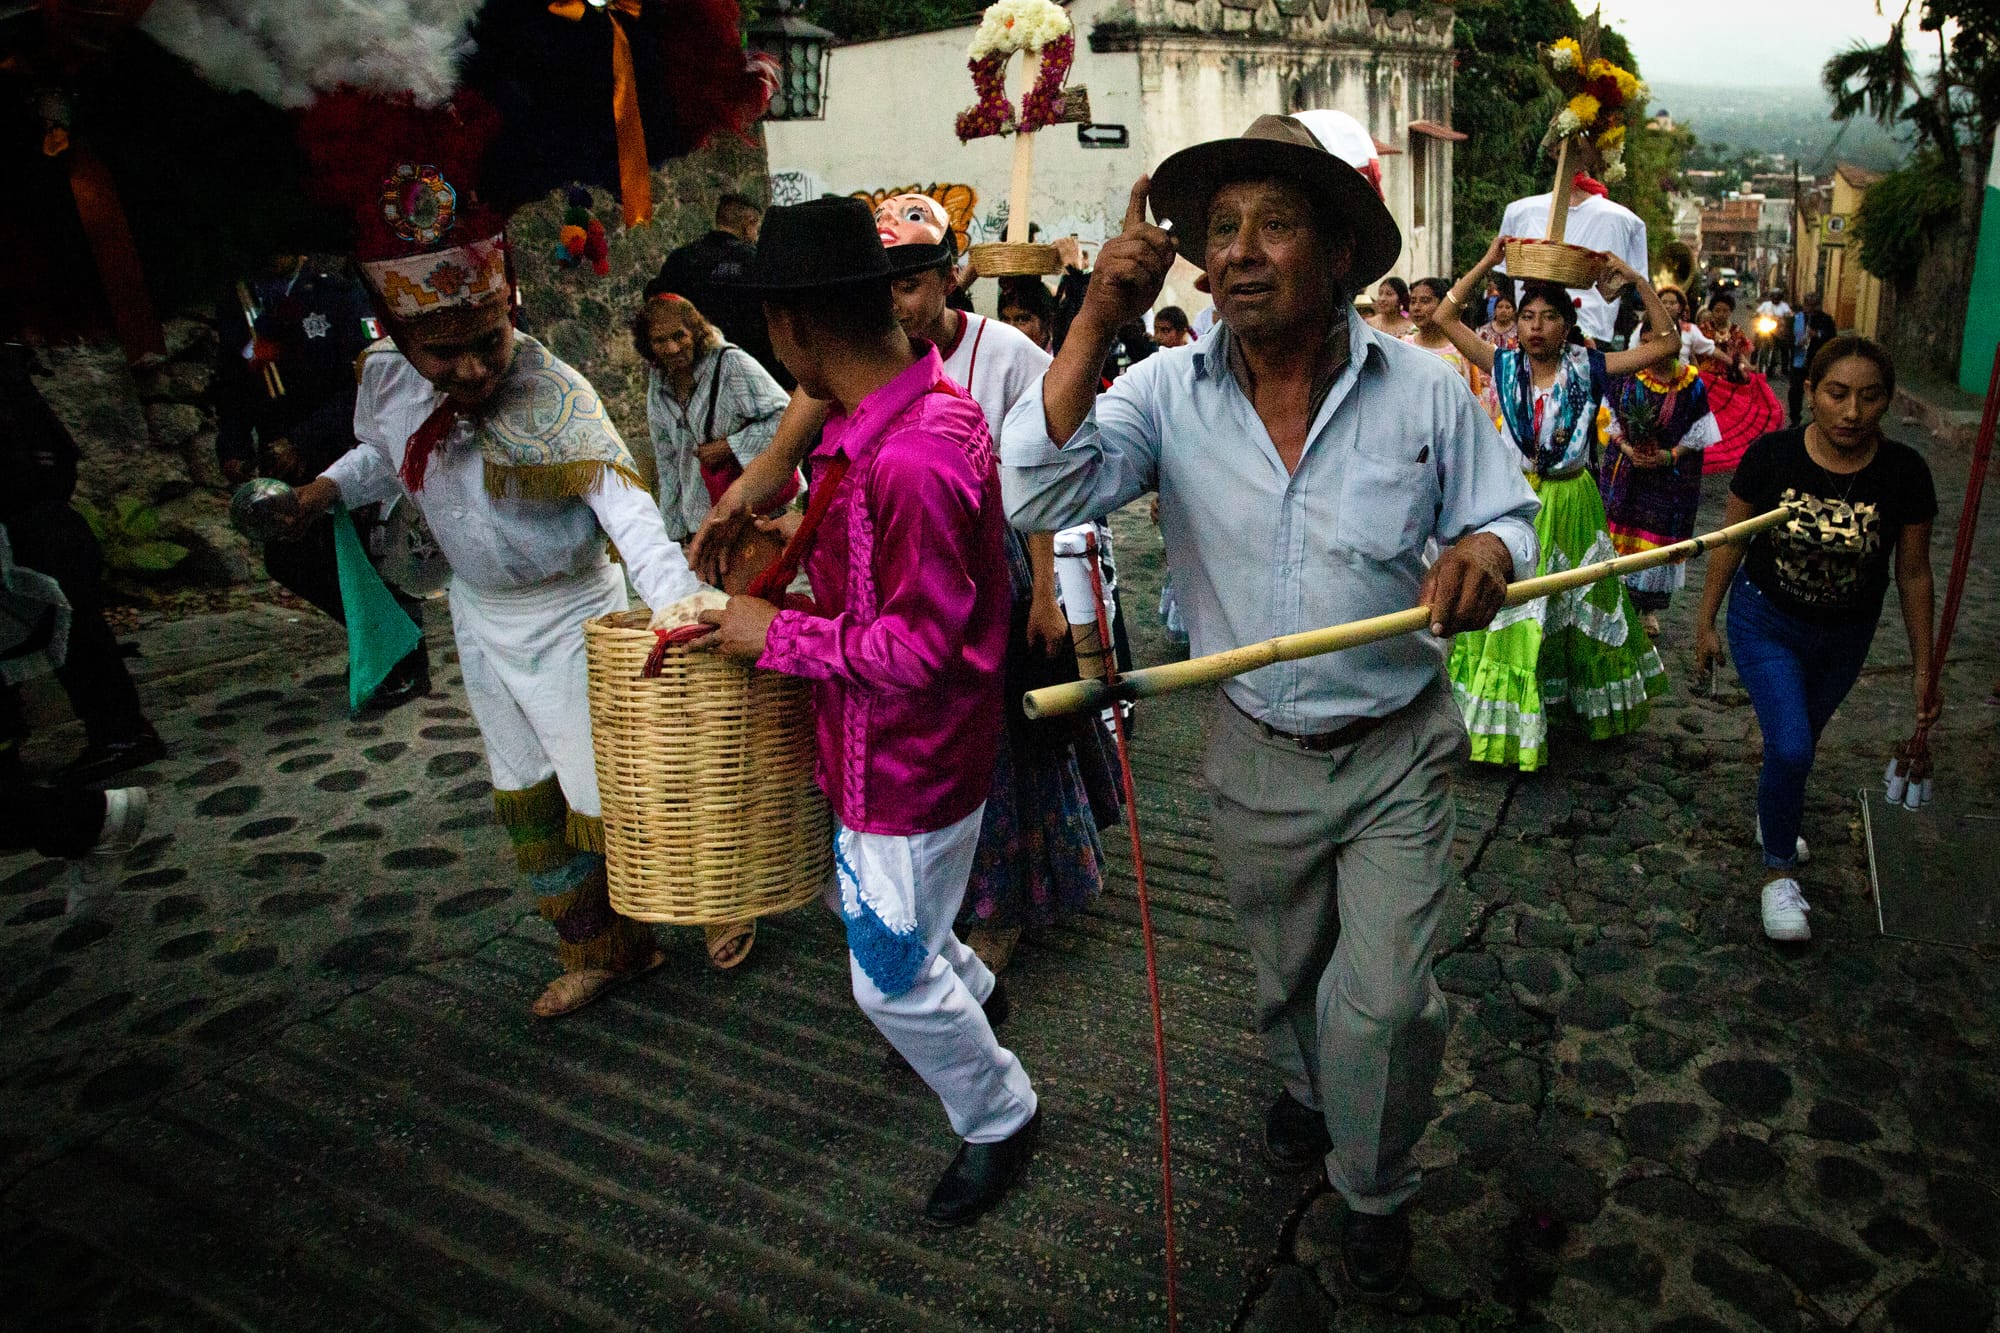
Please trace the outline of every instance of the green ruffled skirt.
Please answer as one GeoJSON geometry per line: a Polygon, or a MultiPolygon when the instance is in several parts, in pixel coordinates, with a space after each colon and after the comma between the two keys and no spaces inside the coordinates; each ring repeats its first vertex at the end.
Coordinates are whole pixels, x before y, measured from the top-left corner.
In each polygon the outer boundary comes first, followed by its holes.
{"type": "MultiPolygon", "coordinates": [[[[1489,629],[1456,636],[1447,672],[1469,733],[1473,760],[1536,770],[1547,760],[1550,720],[1571,720],[1588,739],[1603,739],[1636,731],[1648,719],[1651,698],[1666,690],[1664,666],[1638,624],[1637,612],[1622,579],[1614,578],[1500,611],[1489,629]]],[[[1595,480],[1587,473],[1556,481],[1530,476],[1542,502],[1536,525],[1540,546],[1539,574],[1556,573],[1614,557],[1606,515],[1595,480]]]]}

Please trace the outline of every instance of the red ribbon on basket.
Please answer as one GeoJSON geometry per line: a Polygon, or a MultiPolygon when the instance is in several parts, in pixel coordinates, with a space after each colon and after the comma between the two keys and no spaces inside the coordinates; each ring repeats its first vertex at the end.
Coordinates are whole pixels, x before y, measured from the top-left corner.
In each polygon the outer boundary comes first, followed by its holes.
{"type": "MultiPolygon", "coordinates": [[[[776,560],[753,578],[744,595],[764,599],[783,610],[787,604],[786,590],[798,574],[815,543],[819,529],[849,469],[851,460],[837,454],[827,462],[811,490],[808,506],[800,524],[776,560]]],[[[655,630],[656,642],[640,672],[642,678],[658,677],[670,648],[687,644],[713,633],[713,625],[695,624],[672,630],[655,630]]]]}

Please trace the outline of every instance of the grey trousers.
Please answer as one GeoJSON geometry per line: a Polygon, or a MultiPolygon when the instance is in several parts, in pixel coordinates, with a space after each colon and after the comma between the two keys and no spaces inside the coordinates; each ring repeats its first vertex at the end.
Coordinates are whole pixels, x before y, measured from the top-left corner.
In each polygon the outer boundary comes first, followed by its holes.
{"type": "Polygon", "coordinates": [[[1416,1192],[1421,1176],[1411,1154],[1431,1118],[1449,1013],[1431,972],[1455,821],[1450,779],[1469,749],[1460,715],[1441,676],[1401,714],[1352,745],[1319,755],[1270,737],[1220,697],[1205,769],[1214,794],[1214,841],[1238,923],[1256,965],[1257,1025],[1291,1095],[1324,1114],[1333,1147],[1327,1159],[1328,1178],[1355,1211],[1390,1213],[1416,1192]]]}

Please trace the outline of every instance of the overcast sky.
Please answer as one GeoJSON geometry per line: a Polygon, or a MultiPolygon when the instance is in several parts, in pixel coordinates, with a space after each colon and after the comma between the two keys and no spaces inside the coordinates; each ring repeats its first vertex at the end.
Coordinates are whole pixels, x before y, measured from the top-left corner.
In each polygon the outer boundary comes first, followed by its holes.
{"type": "MultiPolygon", "coordinates": [[[[1813,86],[1826,59],[1855,40],[1881,41],[1892,20],[1877,14],[1875,0],[1619,0],[1602,0],[1603,20],[1624,32],[1647,79],[1656,81],[1747,86],[1813,86]]],[[[1892,17],[1902,9],[1902,0],[1883,0],[1892,17]]],[[[1579,0],[1578,9],[1588,13],[1589,0],[1579,0]]]]}

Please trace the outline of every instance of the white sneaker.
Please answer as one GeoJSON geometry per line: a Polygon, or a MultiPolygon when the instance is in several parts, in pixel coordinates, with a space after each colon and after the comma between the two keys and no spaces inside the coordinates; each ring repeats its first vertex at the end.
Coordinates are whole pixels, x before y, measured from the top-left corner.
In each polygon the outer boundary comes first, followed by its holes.
{"type": "Polygon", "coordinates": [[[1792,943],[1810,941],[1811,933],[1807,919],[1809,907],[1796,880],[1788,877],[1775,880],[1765,885],[1762,891],[1762,918],[1764,933],[1773,941],[1792,943]]]}
{"type": "MultiPolygon", "coordinates": [[[[1801,834],[1796,841],[1795,864],[1801,866],[1809,864],[1811,859],[1811,853],[1806,839],[1801,834]]],[[[1764,846],[1764,841],[1761,828],[1761,818],[1758,819],[1756,833],[1756,844],[1761,851],[1764,846]]]]}
{"type": "Polygon", "coordinates": [[[108,901],[122,874],[125,857],[139,841],[147,820],[149,797],[145,788],[132,787],[105,791],[106,810],[100,838],[92,850],[73,862],[67,907],[71,916],[88,917],[97,915],[108,901]]]}

